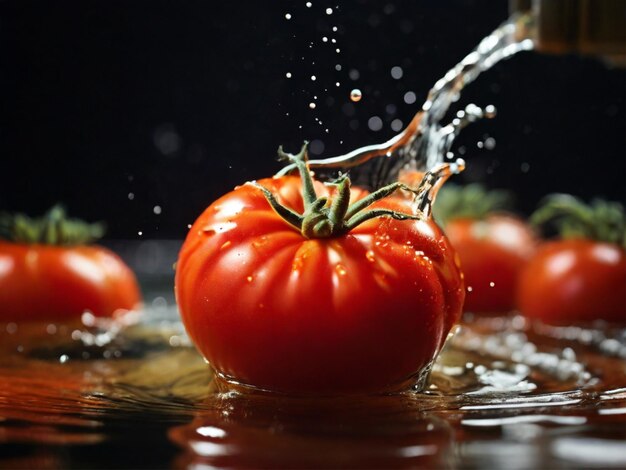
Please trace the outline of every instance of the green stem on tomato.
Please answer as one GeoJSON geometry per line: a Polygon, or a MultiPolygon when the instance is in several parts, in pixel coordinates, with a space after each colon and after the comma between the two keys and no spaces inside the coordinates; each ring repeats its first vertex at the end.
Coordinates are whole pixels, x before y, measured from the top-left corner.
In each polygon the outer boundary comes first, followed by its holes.
{"type": "Polygon", "coordinates": [[[0,213],[0,239],[15,243],[40,244],[63,246],[89,244],[100,238],[104,235],[105,227],[103,223],[94,223],[90,224],[80,220],[68,218],[64,208],[60,205],[55,205],[43,216],[39,218],[32,218],[24,214],[19,214],[0,213]]]}
{"type": "Polygon", "coordinates": [[[452,184],[448,184],[439,192],[435,206],[434,204],[433,212],[437,221],[444,225],[450,220],[459,218],[482,219],[494,212],[506,210],[511,206],[512,198],[511,193],[505,190],[495,189],[489,190],[477,183],[472,183],[462,186],[452,184]]]}
{"type": "Polygon", "coordinates": [[[586,204],[581,200],[571,195],[565,194],[554,194],[545,198],[541,205],[530,217],[531,223],[537,226],[549,224],[553,224],[562,238],[584,238],[622,245],[626,247],[626,219],[623,206],[619,203],[595,199],[590,204],[586,204]]]}
{"type": "Polygon", "coordinates": [[[350,180],[347,175],[343,175],[335,181],[329,184],[336,186],[336,192],[332,198],[324,197],[318,197],[314,187],[314,183],[307,164],[307,144],[306,141],[300,152],[295,155],[284,152],[280,147],[278,152],[280,158],[289,162],[288,166],[297,168],[302,182],[302,193],[304,204],[303,214],[299,214],[280,203],[276,197],[266,188],[256,182],[247,183],[261,190],[270,205],[283,219],[301,232],[305,238],[328,238],[343,235],[362,223],[373,218],[384,216],[400,220],[418,220],[426,217],[420,212],[413,214],[399,212],[389,209],[377,209],[365,210],[374,203],[401,189],[418,194],[416,190],[402,183],[393,183],[377,190],[350,205],[350,180]]]}

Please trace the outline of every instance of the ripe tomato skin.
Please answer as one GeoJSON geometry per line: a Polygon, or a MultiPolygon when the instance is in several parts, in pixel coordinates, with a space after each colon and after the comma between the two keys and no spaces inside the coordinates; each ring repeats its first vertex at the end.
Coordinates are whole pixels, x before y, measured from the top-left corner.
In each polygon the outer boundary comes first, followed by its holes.
{"type": "Polygon", "coordinates": [[[110,316],[118,311],[131,310],[140,305],[141,297],[138,285],[134,275],[128,266],[115,254],[100,246],[54,246],[38,244],[23,244],[0,241],[0,321],[13,322],[46,321],[70,321],[79,319],[85,310],[89,310],[96,316],[110,316]]]}
{"type": "MultiPolygon", "coordinates": [[[[179,256],[176,275],[176,295],[184,324],[196,346],[216,371],[230,379],[260,388],[291,393],[388,391],[407,381],[431,363],[452,327],[459,320],[464,291],[455,253],[440,229],[431,221],[393,220],[386,217],[371,219],[344,236],[322,239],[306,239],[273,211],[259,189],[245,184],[210,205],[192,226],[179,256]]],[[[299,212],[303,209],[300,180],[294,176],[258,181],[284,204],[299,212]]],[[[388,197],[372,206],[408,211],[407,203],[388,197]]],[[[320,184],[316,188],[320,196],[329,190],[320,184]]],[[[364,192],[353,187],[352,195],[361,198],[364,192]]]]}
{"type": "Polygon", "coordinates": [[[515,293],[519,274],[534,252],[537,242],[534,232],[525,221],[512,215],[494,213],[482,219],[458,218],[449,220],[446,225],[445,232],[459,256],[467,290],[464,306],[464,310],[476,313],[505,313],[515,308],[515,293]]]}
{"type": "Polygon", "coordinates": [[[524,315],[553,324],[568,324],[578,321],[590,321],[601,319],[613,322],[626,323],[626,254],[624,249],[617,245],[580,238],[547,242],[540,247],[521,274],[517,293],[519,308],[524,315]]]}

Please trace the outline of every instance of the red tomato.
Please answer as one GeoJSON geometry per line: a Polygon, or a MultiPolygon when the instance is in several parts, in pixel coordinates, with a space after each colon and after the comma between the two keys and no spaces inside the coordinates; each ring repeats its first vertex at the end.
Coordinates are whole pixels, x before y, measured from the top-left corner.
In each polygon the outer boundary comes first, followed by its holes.
{"type": "Polygon", "coordinates": [[[539,248],[536,254],[521,273],[518,291],[518,303],[522,313],[530,317],[540,319],[548,323],[561,324],[599,319],[622,323],[626,322],[626,254],[623,248],[615,244],[583,239],[565,239],[547,243],[539,248]]]}
{"type": "MultiPolygon", "coordinates": [[[[404,385],[430,365],[460,315],[464,290],[454,251],[438,226],[430,220],[398,220],[387,217],[370,219],[345,234],[330,238],[307,239],[273,210],[259,188],[244,184],[209,206],[193,225],[181,250],[176,273],[176,294],[183,321],[194,343],[216,371],[228,379],[260,388],[286,392],[357,392],[391,390],[404,385]]],[[[258,181],[285,205],[301,214],[303,208],[300,179],[288,176],[258,181]]],[[[408,204],[397,198],[386,198],[370,206],[408,212],[408,204]]],[[[329,189],[319,184],[318,195],[328,195],[329,189]]],[[[364,197],[364,191],[352,191],[353,198],[364,197]]]]}
{"type": "Polygon", "coordinates": [[[449,220],[446,225],[445,232],[459,256],[467,291],[463,310],[478,313],[505,313],[515,308],[515,296],[516,286],[520,271],[525,265],[534,252],[536,244],[535,234],[526,222],[512,215],[492,214],[481,219],[461,218],[449,220]]]}
{"type": "Polygon", "coordinates": [[[134,275],[125,263],[118,257],[107,249],[97,246],[55,246],[39,244],[23,244],[0,241],[0,321],[8,322],[41,321],[64,321],[77,320],[86,309],[98,316],[106,316],[136,308],[141,301],[140,292],[134,275]]]}

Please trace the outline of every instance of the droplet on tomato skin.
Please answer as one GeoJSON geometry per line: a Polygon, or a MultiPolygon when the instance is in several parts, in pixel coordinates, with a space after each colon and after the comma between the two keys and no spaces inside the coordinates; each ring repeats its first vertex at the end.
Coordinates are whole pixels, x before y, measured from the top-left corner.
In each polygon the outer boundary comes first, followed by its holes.
{"type": "Polygon", "coordinates": [[[467,286],[466,290],[468,291],[466,292],[471,292],[473,291],[473,287],[471,286],[467,286]]]}
{"type": "Polygon", "coordinates": [[[266,236],[263,236],[258,239],[252,242],[253,247],[258,248],[259,248],[267,244],[268,241],[266,236]]]}
{"type": "Polygon", "coordinates": [[[346,267],[339,263],[335,265],[335,272],[341,276],[345,276],[347,273],[346,267]]]}
{"type": "Polygon", "coordinates": [[[251,275],[250,275],[246,277],[246,281],[249,283],[251,283],[254,279],[255,278],[251,275]]]}
{"type": "Polygon", "coordinates": [[[303,262],[301,258],[299,256],[292,261],[292,265],[291,268],[292,272],[298,272],[302,269],[303,265],[303,262]]]}
{"type": "Polygon", "coordinates": [[[370,262],[375,262],[375,254],[373,250],[368,250],[365,255],[367,260],[370,262]]]}
{"type": "Polygon", "coordinates": [[[495,282],[491,281],[489,284],[490,287],[495,287],[495,282]]]}
{"type": "Polygon", "coordinates": [[[223,250],[227,248],[232,245],[232,242],[229,240],[227,240],[221,245],[220,250],[223,250]]]}

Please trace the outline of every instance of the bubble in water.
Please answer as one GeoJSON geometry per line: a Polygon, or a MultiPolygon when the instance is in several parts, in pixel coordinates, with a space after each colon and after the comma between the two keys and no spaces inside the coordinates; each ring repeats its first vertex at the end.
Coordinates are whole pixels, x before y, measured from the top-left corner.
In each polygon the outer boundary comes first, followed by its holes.
{"type": "Polygon", "coordinates": [[[356,102],[360,101],[362,97],[362,93],[361,90],[357,89],[353,89],[350,94],[350,97],[351,101],[356,102]]]}

